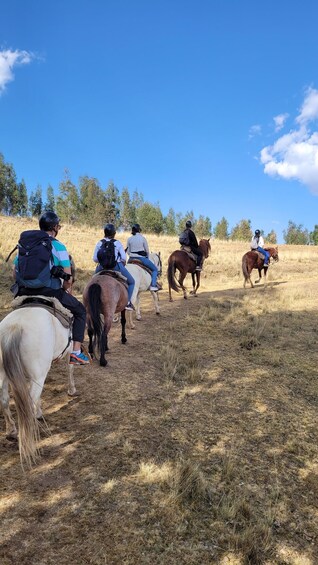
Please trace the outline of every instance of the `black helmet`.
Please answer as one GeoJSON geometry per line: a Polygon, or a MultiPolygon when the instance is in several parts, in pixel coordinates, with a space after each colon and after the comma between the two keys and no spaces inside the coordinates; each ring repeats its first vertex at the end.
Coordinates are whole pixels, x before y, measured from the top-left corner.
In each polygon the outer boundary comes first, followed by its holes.
{"type": "Polygon", "coordinates": [[[141,232],[141,228],[139,224],[137,223],[135,223],[132,227],[132,233],[139,233],[141,232]]]}
{"type": "Polygon", "coordinates": [[[255,234],[256,236],[260,236],[261,233],[259,229],[257,229],[256,231],[255,229],[255,234]]]}
{"type": "Polygon", "coordinates": [[[189,219],[187,222],[186,220],[186,228],[191,228],[192,227],[192,223],[189,219]]]}
{"type": "Polygon", "coordinates": [[[51,231],[54,227],[60,223],[60,220],[56,213],[52,211],[45,211],[40,218],[39,222],[39,226],[41,230],[46,231],[51,231]]]}
{"type": "Polygon", "coordinates": [[[105,237],[111,237],[115,235],[116,234],[116,230],[114,224],[110,223],[106,223],[104,227],[104,231],[105,237]]]}

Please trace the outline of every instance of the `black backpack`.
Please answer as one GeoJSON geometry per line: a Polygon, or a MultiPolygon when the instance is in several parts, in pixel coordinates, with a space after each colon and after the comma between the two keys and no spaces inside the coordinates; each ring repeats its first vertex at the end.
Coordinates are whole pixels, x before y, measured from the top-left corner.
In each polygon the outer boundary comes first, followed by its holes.
{"type": "Polygon", "coordinates": [[[105,269],[113,269],[117,262],[115,252],[115,247],[114,242],[117,240],[113,239],[108,240],[102,239],[102,244],[100,248],[97,253],[97,258],[101,266],[105,269]]]}
{"type": "Polygon", "coordinates": [[[188,246],[190,243],[188,230],[184,230],[180,235],[179,237],[179,241],[180,245],[184,245],[188,246]]]}
{"type": "MultiPolygon", "coordinates": [[[[18,245],[18,259],[16,269],[16,281],[20,287],[35,288],[48,287],[52,287],[51,267],[52,247],[52,240],[47,233],[41,230],[29,230],[21,233],[18,245]]],[[[56,285],[59,285],[58,279],[55,279],[56,285]]]]}

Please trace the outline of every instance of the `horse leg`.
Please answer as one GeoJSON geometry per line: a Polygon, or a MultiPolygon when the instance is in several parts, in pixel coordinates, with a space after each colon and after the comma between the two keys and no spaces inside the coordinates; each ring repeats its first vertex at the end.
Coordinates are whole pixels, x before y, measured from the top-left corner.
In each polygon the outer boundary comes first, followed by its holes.
{"type": "Polygon", "coordinates": [[[68,390],[67,392],[68,396],[73,397],[79,396],[79,394],[76,389],[74,375],[74,365],[69,364],[69,381],[68,390]]]}
{"type": "Polygon", "coordinates": [[[185,299],[187,299],[187,291],[184,285],[183,284],[184,278],[185,280],[186,273],[184,273],[180,271],[180,276],[179,274],[178,282],[183,292],[184,298],[185,299]]]}
{"type": "Polygon", "coordinates": [[[191,273],[192,281],[192,290],[190,292],[191,295],[195,295],[195,274],[193,273],[191,273]]]}
{"type": "Polygon", "coordinates": [[[197,291],[200,286],[200,271],[196,271],[195,273],[192,273],[192,279],[194,288],[193,289],[192,293],[195,297],[199,296],[197,294],[197,291]],[[195,275],[196,277],[196,286],[195,283],[195,275]]]}
{"type": "Polygon", "coordinates": [[[127,342],[125,330],[126,322],[126,311],[125,309],[121,311],[121,324],[122,328],[121,339],[122,344],[124,344],[127,342]]]}
{"type": "Polygon", "coordinates": [[[261,274],[261,270],[262,269],[258,268],[259,277],[256,281],[255,279],[255,284],[258,284],[261,280],[262,276],[261,274]]]}
{"type": "Polygon", "coordinates": [[[88,351],[92,358],[94,358],[93,338],[93,334],[94,334],[93,330],[89,324],[87,330],[87,331],[89,339],[88,351]]]}
{"type": "Polygon", "coordinates": [[[50,368],[50,365],[44,368],[42,367],[38,368],[41,370],[36,370],[30,371],[30,377],[31,381],[30,390],[30,395],[34,406],[35,414],[36,418],[39,420],[43,418],[43,415],[41,405],[41,395],[46,377],[50,368]]]}
{"type": "Polygon", "coordinates": [[[0,383],[2,379],[2,386],[0,392],[0,401],[4,417],[6,430],[6,438],[10,441],[17,441],[17,431],[15,423],[12,417],[9,405],[8,379],[1,369],[0,378],[0,383]]]}
{"type": "Polygon", "coordinates": [[[135,303],[136,315],[136,320],[140,321],[141,319],[140,302],[140,293],[138,292],[135,303]]]}
{"type": "Polygon", "coordinates": [[[108,330],[106,324],[105,324],[101,333],[99,342],[100,360],[100,366],[105,366],[107,365],[107,361],[105,355],[106,351],[108,351],[108,330]]]}
{"type": "Polygon", "coordinates": [[[160,315],[159,299],[158,292],[151,292],[151,293],[154,303],[155,310],[157,315],[160,315]]]}

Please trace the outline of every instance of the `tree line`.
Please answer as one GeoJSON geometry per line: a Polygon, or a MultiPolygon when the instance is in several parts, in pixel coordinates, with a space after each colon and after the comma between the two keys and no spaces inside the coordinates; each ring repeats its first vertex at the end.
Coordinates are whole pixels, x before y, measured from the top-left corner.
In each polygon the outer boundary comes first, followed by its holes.
{"type": "MultiPolygon", "coordinates": [[[[72,182],[67,170],[59,185],[57,196],[51,184],[47,186],[44,199],[41,186],[37,186],[28,197],[28,191],[24,180],[18,182],[13,165],[5,162],[3,155],[0,152],[0,210],[2,214],[23,217],[38,217],[46,210],[53,210],[67,223],[82,223],[89,226],[102,226],[106,221],[115,223],[117,230],[129,230],[134,223],[138,222],[146,233],[177,235],[184,229],[186,220],[191,219],[196,233],[198,237],[209,237],[213,235],[216,239],[249,241],[253,234],[251,220],[242,219],[230,230],[229,223],[224,216],[213,227],[210,218],[201,214],[197,219],[191,209],[185,213],[176,212],[171,207],[166,215],[162,213],[159,203],[152,203],[145,200],[143,194],[136,190],[131,193],[126,186],[120,192],[112,180],[104,190],[96,178],[87,176],[80,177],[77,186],[72,182]]],[[[318,245],[318,225],[315,225],[312,232],[290,220],[287,228],[284,232],[284,239],[286,244],[309,244],[318,245]]],[[[277,236],[274,230],[266,234],[262,233],[267,243],[277,244],[277,236]]]]}

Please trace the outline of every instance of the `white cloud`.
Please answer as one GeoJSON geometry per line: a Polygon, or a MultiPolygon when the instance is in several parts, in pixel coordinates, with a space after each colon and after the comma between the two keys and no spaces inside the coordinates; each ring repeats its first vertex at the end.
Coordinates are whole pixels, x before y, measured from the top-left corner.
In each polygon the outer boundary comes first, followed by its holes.
{"type": "Polygon", "coordinates": [[[300,113],[296,119],[297,127],[293,130],[277,139],[273,144],[263,148],[260,153],[260,158],[261,162],[264,166],[264,173],[272,176],[276,176],[286,180],[296,180],[305,185],[314,193],[318,195],[318,131],[313,131],[312,122],[316,121],[318,117],[318,89],[309,88],[306,93],[300,113]]]}
{"type": "Polygon", "coordinates": [[[286,121],[289,116],[288,112],[283,114],[280,114],[274,117],[275,129],[276,132],[280,131],[283,127],[284,126],[286,121]]]}
{"type": "Polygon", "coordinates": [[[14,80],[13,68],[16,66],[30,63],[34,57],[33,54],[26,51],[14,50],[16,51],[8,50],[2,50],[0,53],[0,95],[5,89],[7,83],[14,80]]]}
{"type": "Polygon", "coordinates": [[[296,123],[305,124],[318,118],[318,90],[312,88],[308,88],[302,107],[300,114],[296,119],[296,123]]]}
{"type": "Polygon", "coordinates": [[[252,126],[251,125],[249,132],[249,139],[250,139],[256,136],[261,134],[261,126],[257,124],[252,126]]]}

